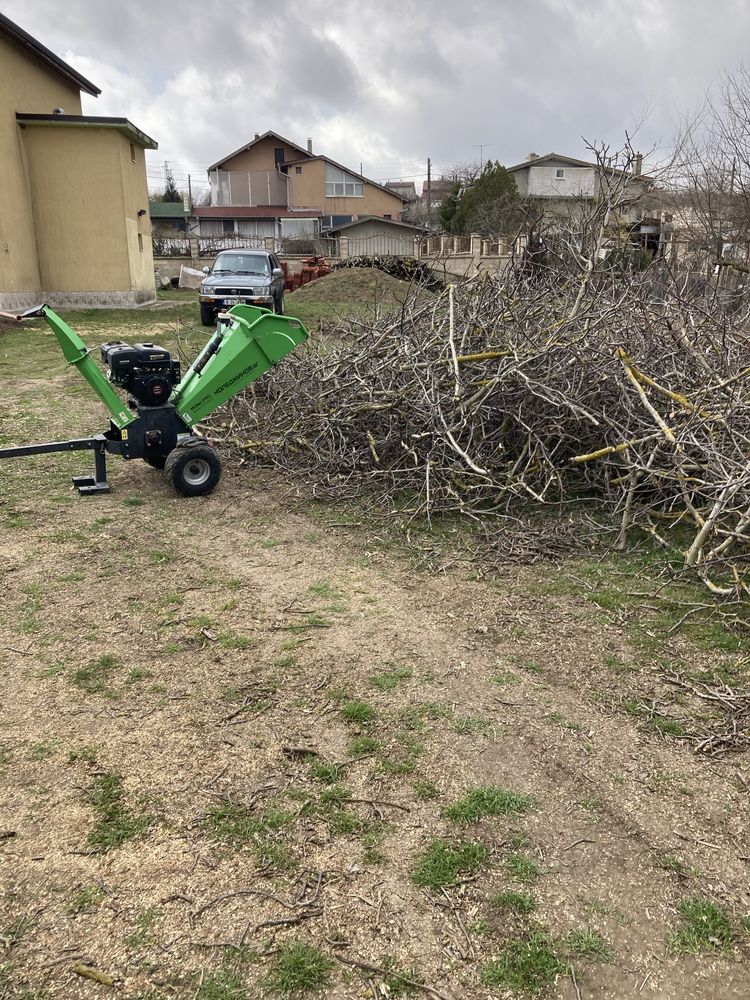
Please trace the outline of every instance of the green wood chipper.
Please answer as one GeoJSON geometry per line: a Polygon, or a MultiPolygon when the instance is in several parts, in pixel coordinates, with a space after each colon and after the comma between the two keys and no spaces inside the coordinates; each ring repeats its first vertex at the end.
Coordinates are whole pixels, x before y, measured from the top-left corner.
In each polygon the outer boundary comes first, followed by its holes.
{"type": "Polygon", "coordinates": [[[153,343],[108,342],[101,346],[101,357],[108,370],[105,377],[82,339],[50,307],[43,305],[22,313],[18,318],[44,317],[58,340],[67,363],[75,366],[110,412],[110,429],[90,437],[0,449],[0,459],[77,450],[93,451],[95,463],[94,475],[73,477],[73,482],[81,494],[110,492],[106,476],[106,454],[118,454],[127,459],[141,459],[153,467],[162,468],[171,487],[188,497],[209,494],[220,480],[222,466],[219,454],[205,437],[195,432],[195,425],[266,372],[308,338],[301,321],[250,305],[238,304],[219,316],[215,333],[181,379],[179,361],[173,360],[169,352],[153,343]],[[112,386],[117,386],[128,394],[126,405],[112,386]]]}

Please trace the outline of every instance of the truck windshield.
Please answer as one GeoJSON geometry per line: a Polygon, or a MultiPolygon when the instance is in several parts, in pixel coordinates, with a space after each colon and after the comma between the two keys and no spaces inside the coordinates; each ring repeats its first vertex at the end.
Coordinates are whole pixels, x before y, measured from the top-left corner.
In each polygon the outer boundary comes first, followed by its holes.
{"type": "Polygon", "coordinates": [[[220,254],[216,259],[213,269],[213,273],[269,274],[269,269],[268,261],[266,257],[237,254],[220,254]]]}

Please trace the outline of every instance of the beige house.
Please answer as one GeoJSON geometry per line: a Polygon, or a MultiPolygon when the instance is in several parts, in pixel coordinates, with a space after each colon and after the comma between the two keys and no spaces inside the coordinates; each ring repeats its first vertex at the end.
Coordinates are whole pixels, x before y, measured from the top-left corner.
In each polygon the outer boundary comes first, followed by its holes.
{"type": "Polygon", "coordinates": [[[44,301],[54,306],[134,306],[155,300],[154,276],[144,150],[157,148],[156,143],[125,119],[82,115],[81,91],[97,97],[99,89],[21,28],[0,13],[0,249],[0,311],[19,311],[44,301]]]}
{"type": "Polygon", "coordinates": [[[599,198],[605,190],[616,192],[616,207],[620,209],[622,214],[636,219],[639,211],[632,206],[650,189],[651,179],[641,174],[642,159],[639,154],[634,159],[632,172],[626,172],[551,152],[542,156],[532,153],[521,163],[506,168],[508,173],[515,181],[520,197],[525,200],[537,200],[541,203],[546,203],[550,211],[566,215],[576,211],[576,207],[599,198]]]}
{"type": "Polygon", "coordinates": [[[213,236],[233,234],[298,238],[317,235],[321,228],[326,230],[368,216],[399,220],[406,198],[325,156],[313,153],[311,139],[304,148],[270,131],[256,136],[251,142],[211,165],[208,170],[211,187],[211,206],[195,208],[195,215],[200,221],[201,235],[213,236]]]}

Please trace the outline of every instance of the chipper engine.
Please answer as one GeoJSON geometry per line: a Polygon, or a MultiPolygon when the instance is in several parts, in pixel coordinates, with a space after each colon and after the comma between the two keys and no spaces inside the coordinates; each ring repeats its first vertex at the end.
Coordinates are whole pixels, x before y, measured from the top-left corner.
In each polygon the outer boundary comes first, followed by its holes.
{"type": "Polygon", "coordinates": [[[73,482],[81,494],[110,492],[106,476],[106,454],[118,454],[127,459],[142,459],[152,467],[163,468],[167,479],[174,489],[187,496],[210,494],[220,479],[222,466],[219,454],[205,437],[195,432],[195,425],[255,380],[307,339],[307,332],[299,320],[240,303],[219,316],[215,333],[181,379],[180,365],[167,350],[149,342],[136,343],[110,342],[101,345],[101,358],[108,371],[105,378],[82,339],[46,304],[21,314],[18,318],[45,317],[60,345],[67,362],[75,366],[110,412],[110,429],[92,437],[0,449],[0,458],[88,449],[94,453],[95,475],[73,477],[73,482]],[[127,404],[123,403],[113,385],[127,392],[127,404]]]}

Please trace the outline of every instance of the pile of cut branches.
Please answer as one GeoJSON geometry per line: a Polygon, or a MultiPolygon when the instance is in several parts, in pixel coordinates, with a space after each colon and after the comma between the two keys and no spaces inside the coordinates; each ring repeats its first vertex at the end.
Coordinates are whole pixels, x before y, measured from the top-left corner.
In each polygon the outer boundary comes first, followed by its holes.
{"type": "Polygon", "coordinates": [[[746,309],[724,310],[718,294],[677,279],[665,266],[627,274],[590,266],[577,270],[555,266],[530,274],[523,267],[451,287],[429,301],[409,299],[397,317],[383,318],[365,330],[354,320],[342,345],[314,345],[292,356],[267,380],[233,403],[222,418],[224,438],[237,442],[255,462],[306,474],[316,494],[371,503],[373,508],[429,517],[453,512],[480,519],[526,511],[529,504],[550,508],[586,503],[622,549],[634,533],[645,531],[698,572],[715,594],[746,596],[750,529],[750,352],[746,309]]]}

